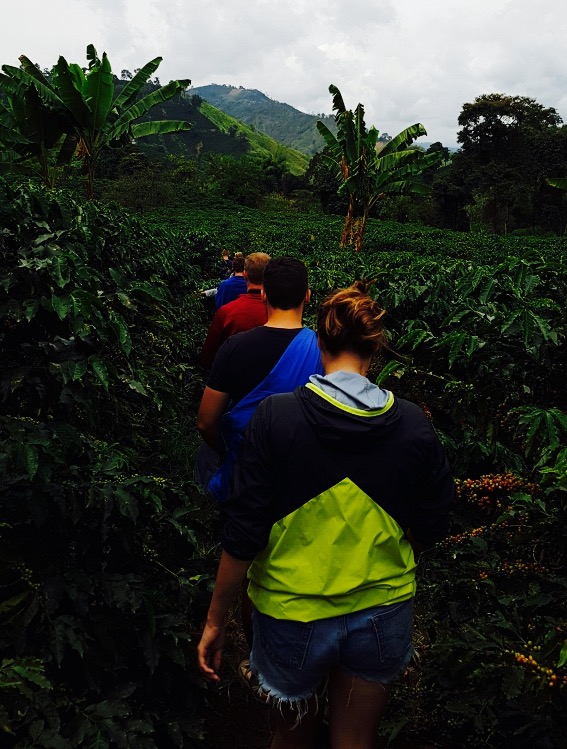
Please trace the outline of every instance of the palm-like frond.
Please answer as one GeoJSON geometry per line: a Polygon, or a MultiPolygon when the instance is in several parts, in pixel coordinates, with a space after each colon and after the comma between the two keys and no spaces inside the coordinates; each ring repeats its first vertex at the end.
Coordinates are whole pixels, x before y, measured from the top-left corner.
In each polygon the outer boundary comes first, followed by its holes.
{"type": "Polygon", "coordinates": [[[39,83],[48,88],[52,88],[51,87],[50,83],[40,70],[25,55],[22,55],[18,57],[22,68],[27,74],[36,79],[39,83]]]}
{"type": "Polygon", "coordinates": [[[55,68],[56,74],[56,83],[58,92],[68,111],[81,127],[88,129],[92,128],[93,124],[93,119],[92,114],[80,90],[75,86],[74,77],[67,62],[61,55],[55,68]]]}
{"type": "Polygon", "coordinates": [[[156,71],[162,61],[162,57],[156,57],[139,70],[118,95],[113,103],[113,108],[119,111],[130,106],[143,86],[154,72],[156,71]]]}
{"type": "Polygon", "coordinates": [[[115,140],[128,130],[133,120],[137,119],[145,114],[154,106],[168,100],[185,88],[186,81],[171,81],[170,83],[152,92],[131,106],[117,118],[111,127],[111,139],[115,140]]]}
{"type": "Polygon", "coordinates": [[[45,76],[25,55],[20,57],[21,68],[5,65],[0,76],[0,89],[6,96],[7,104],[0,103],[0,144],[3,164],[32,156],[38,159],[42,178],[52,185],[48,155],[50,150],[57,149],[56,157],[58,165],[68,163],[80,144],[80,156],[85,159],[88,174],[87,197],[92,197],[95,166],[101,150],[108,146],[119,147],[128,143],[134,137],[179,132],[191,128],[189,123],[177,120],[133,124],[153,107],[166,101],[182,91],[190,84],[189,80],[173,81],[136,101],[140,90],[159,65],[162,57],[156,58],[145,65],[114,99],[114,83],[110,63],[105,52],[100,59],[93,45],[87,45],[88,71],[76,64],[70,64],[61,56],[49,76],[45,76]]]}
{"type": "Polygon", "coordinates": [[[339,114],[347,110],[346,109],[342,96],[342,95],[338,88],[331,83],[329,86],[329,91],[333,97],[333,110],[339,114]]]}
{"type": "Polygon", "coordinates": [[[419,137],[427,135],[427,131],[421,123],[417,123],[405,129],[396,136],[387,142],[383,150],[383,153],[390,153],[401,149],[405,149],[415,141],[419,137]]]}
{"type": "MultiPolygon", "coordinates": [[[[3,65],[2,69],[13,84],[25,87],[34,86],[46,104],[53,106],[55,108],[64,108],[64,103],[52,87],[48,84],[44,84],[41,79],[44,76],[39,76],[31,75],[26,71],[16,67],[8,65],[3,65]]],[[[5,88],[6,85],[10,85],[4,80],[4,76],[0,76],[0,87],[5,88]]],[[[15,85],[12,89],[18,96],[22,89],[15,89],[15,85]]],[[[33,66],[38,73],[37,68],[33,66]]]]}
{"type": "Polygon", "coordinates": [[[90,69],[86,77],[82,87],[82,94],[92,113],[92,120],[94,129],[99,130],[104,126],[111,107],[114,94],[114,85],[110,63],[105,53],[103,53],[102,60],[90,69]]]}
{"type": "Polygon", "coordinates": [[[151,121],[136,124],[132,126],[132,136],[135,138],[185,131],[189,130],[191,127],[190,123],[180,120],[165,120],[163,121],[151,121]]]}
{"type": "Polygon", "coordinates": [[[12,127],[5,127],[0,122],[0,141],[3,145],[8,144],[29,144],[30,142],[29,138],[12,127]]]}

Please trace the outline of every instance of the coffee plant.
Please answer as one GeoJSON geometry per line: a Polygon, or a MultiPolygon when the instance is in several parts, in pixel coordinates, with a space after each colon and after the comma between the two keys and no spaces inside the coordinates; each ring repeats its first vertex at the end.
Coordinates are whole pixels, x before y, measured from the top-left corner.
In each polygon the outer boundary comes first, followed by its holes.
{"type": "Polygon", "coordinates": [[[16,747],[182,747],[199,741],[201,692],[195,675],[192,637],[212,565],[197,498],[186,479],[190,465],[170,467],[170,432],[179,424],[195,384],[190,381],[197,352],[187,322],[191,317],[197,278],[190,265],[178,274],[185,248],[173,234],[150,232],[133,220],[92,204],[82,206],[60,193],[0,184],[0,353],[2,357],[0,423],[0,561],[0,717],[6,744],[16,747]]]}
{"type": "Polygon", "coordinates": [[[340,251],[341,219],[281,206],[281,211],[164,209],[135,218],[99,204],[84,205],[61,193],[1,184],[0,352],[5,365],[0,376],[0,560],[0,721],[8,747],[187,747],[200,743],[207,695],[193,665],[193,636],[204,613],[218,549],[218,533],[190,477],[197,444],[193,420],[205,378],[195,363],[213,308],[198,292],[220,281],[222,250],[294,255],[307,262],[313,295],[304,320],[312,325],[318,301],[332,289],[362,278],[375,281],[371,291],[388,311],[389,344],[370,372],[376,381],[419,404],[442,438],[457,477],[457,500],[449,538],[421,557],[416,612],[416,657],[395,690],[382,730],[386,740],[426,741],[444,749],[465,746],[501,749],[559,749],[567,688],[566,570],[567,408],[565,389],[567,281],[564,238],[546,240],[455,233],[370,220],[362,253],[340,251]]]}
{"type": "Polygon", "coordinates": [[[383,728],[393,737],[401,730],[434,739],[439,746],[504,747],[561,747],[563,739],[562,725],[567,693],[567,627],[563,603],[567,594],[565,570],[565,503],[554,487],[536,484],[510,473],[457,481],[457,504],[451,536],[422,558],[416,610],[416,657],[395,691],[390,716],[403,715],[402,719],[390,717],[383,728]]]}

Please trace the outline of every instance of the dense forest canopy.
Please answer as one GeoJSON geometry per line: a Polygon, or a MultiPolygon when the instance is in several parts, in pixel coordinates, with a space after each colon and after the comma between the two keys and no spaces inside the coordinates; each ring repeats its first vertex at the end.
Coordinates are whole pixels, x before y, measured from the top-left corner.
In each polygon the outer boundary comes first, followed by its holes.
{"type": "MultiPolygon", "coordinates": [[[[81,156],[90,194],[104,195],[145,211],[177,196],[182,202],[197,203],[220,200],[258,207],[268,195],[281,195],[306,211],[321,206],[325,212],[347,213],[347,194],[336,195],[341,182],[329,164],[326,146],[314,154],[315,142],[291,141],[290,134],[309,133],[323,144],[315,125],[317,118],[242,87],[213,85],[189,90],[187,80],[175,88],[163,86],[155,74],[159,61],[132,71],[122,70],[120,78],[113,74],[105,56],[99,61],[94,48],[85,74],[77,64],[68,69],[90,81],[95,75],[106,76],[107,88],[113,87],[117,104],[125,90],[136,119],[136,137],[119,127],[116,140],[109,125],[117,115],[109,110],[106,124],[98,123],[100,135],[91,143],[81,135],[79,102],[69,125],[69,108],[56,103],[58,80],[71,84],[63,60],[51,70],[40,71],[25,58],[22,69],[5,66],[0,79],[0,92],[3,97],[0,113],[1,171],[30,170],[34,166],[47,184],[76,184],[80,171],[76,156],[81,156]],[[27,93],[15,109],[14,96],[21,98],[22,84],[27,93]],[[94,164],[101,186],[94,188],[94,164]],[[120,145],[120,149],[107,150],[106,145],[120,145]]],[[[458,116],[460,149],[455,154],[440,143],[429,144],[425,153],[440,158],[421,170],[421,195],[392,195],[370,207],[369,216],[467,231],[471,229],[498,233],[563,234],[567,223],[566,205],[562,191],[551,186],[567,176],[567,131],[556,110],[527,97],[495,93],[482,95],[464,104],[458,116]]],[[[337,133],[335,117],[322,115],[318,118],[331,134],[337,133]]],[[[383,133],[377,138],[377,151],[386,146],[391,137],[383,133]]],[[[411,147],[420,151],[419,140],[411,147]]]]}

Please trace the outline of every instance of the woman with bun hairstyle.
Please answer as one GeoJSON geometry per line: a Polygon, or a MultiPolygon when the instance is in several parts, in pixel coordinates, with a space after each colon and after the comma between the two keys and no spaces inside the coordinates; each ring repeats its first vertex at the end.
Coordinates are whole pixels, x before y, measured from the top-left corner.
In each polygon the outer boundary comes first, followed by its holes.
{"type": "Polygon", "coordinates": [[[223,532],[223,550],[212,600],[198,652],[199,666],[207,679],[218,681],[226,614],[247,573],[254,610],[254,638],[250,661],[251,672],[266,698],[280,708],[272,749],[314,747],[323,710],[318,699],[327,689],[331,748],[336,749],[370,749],[375,747],[378,727],[393,681],[403,672],[410,658],[416,559],[419,550],[445,537],[453,496],[453,481],[448,463],[432,425],[418,406],[376,386],[365,377],[372,357],[384,343],[383,310],[368,294],[362,281],[333,293],[320,306],[316,327],[325,375],[312,375],[308,384],[290,393],[271,396],[261,403],[249,425],[239,460],[229,501],[223,506],[227,517],[223,532]]]}

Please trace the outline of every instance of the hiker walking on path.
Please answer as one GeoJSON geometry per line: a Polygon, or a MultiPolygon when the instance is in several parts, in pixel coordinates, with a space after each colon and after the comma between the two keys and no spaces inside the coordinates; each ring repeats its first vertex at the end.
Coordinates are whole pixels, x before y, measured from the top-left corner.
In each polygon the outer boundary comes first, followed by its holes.
{"type": "Polygon", "coordinates": [[[215,296],[215,305],[217,310],[226,304],[238,298],[239,294],[246,293],[246,281],[244,277],[244,258],[241,253],[234,257],[232,264],[232,273],[229,277],[221,282],[218,287],[215,296]]]}
{"type": "Polygon", "coordinates": [[[252,417],[240,452],[229,499],[223,506],[227,518],[223,531],[223,550],[212,600],[198,651],[199,666],[207,679],[216,680],[223,649],[226,613],[247,574],[249,595],[255,608],[251,670],[266,695],[280,708],[272,749],[313,747],[323,714],[318,700],[327,685],[332,749],[372,749],[393,680],[403,672],[410,658],[416,559],[419,550],[445,536],[453,495],[453,481],[446,457],[432,426],[420,408],[372,384],[365,376],[371,359],[383,342],[383,312],[360,284],[331,294],[318,311],[317,331],[325,375],[315,375],[296,391],[265,398],[252,417]]]}
{"type": "MultiPolygon", "coordinates": [[[[308,381],[309,375],[323,371],[315,333],[302,325],[303,306],[310,298],[306,265],[295,258],[284,257],[269,260],[264,270],[264,287],[262,296],[266,304],[268,319],[264,325],[233,336],[224,343],[216,354],[210,376],[203,394],[197,417],[197,427],[209,449],[200,451],[195,464],[195,477],[221,504],[226,500],[241,442],[247,425],[258,404],[266,397],[275,393],[289,392],[308,381]]],[[[250,647],[252,639],[251,606],[244,590],[241,609],[243,630],[250,647]]]]}
{"type": "Polygon", "coordinates": [[[244,261],[244,278],[246,282],[246,293],[241,293],[238,298],[219,308],[214,315],[199,357],[199,363],[207,369],[211,367],[217,352],[226,339],[237,333],[246,331],[266,323],[267,319],[266,303],[262,297],[264,269],[270,258],[266,253],[255,252],[247,256],[244,261]]]}
{"type": "Polygon", "coordinates": [[[289,392],[299,385],[306,383],[311,374],[323,371],[315,333],[302,325],[303,306],[310,298],[306,266],[299,260],[287,257],[270,259],[265,268],[263,296],[266,302],[268,319],[264,325],[230,337],[218,351],[198,409],[197,428],[206,443],[220,455],[221,463],[208,485],[209,490],[220,503],[226,500],[240,443],[249,420],[262,399],[275,393],[289,392]]]}

